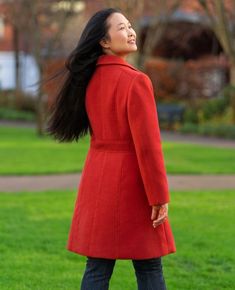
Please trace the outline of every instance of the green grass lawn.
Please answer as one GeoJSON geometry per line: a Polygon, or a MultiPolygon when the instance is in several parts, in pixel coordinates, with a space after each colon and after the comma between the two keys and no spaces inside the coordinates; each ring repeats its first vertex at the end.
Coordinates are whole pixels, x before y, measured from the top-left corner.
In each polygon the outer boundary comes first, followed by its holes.
{"type": "MultiPolygon", "coordinates": [[[[72,191],[50,191],[38,193],[0,193],[0,290],[78,290],[85,266],[85,257],[68,251],[65,247],[67,240],[76,194],[72,191]]],[[[167,285],[169,290],[211,290],[234,289],[235,279],[235,229],[234,225],[235,215],[235,190],[228,190],[224,191],[171,192],[171,202],[169,206],[169,216],[176,242],[177,252],[163,257],[163,269],[167,285]]],[[[117,260],[111,280],[110,290],[137,290],[134,271],[130,260],[117,260]]]]}
{"type": "MultiPolygon", "coordinates": [[[[84,162],[89,145],[89,137],[88,135],[78,142],[68,143],[60,143],[48,137],[40,138],[36,136],[34,129],[25,128],[0,127],[0,175],[34,175],[60,173],[69,173],[82,171],[84,162]]],[[[235,149],[219,148],[207,146],[168,142],[164,142],[163,147],[164,155],[167,171],[170,174],[220,174],[235,173],[235,149]]]]}

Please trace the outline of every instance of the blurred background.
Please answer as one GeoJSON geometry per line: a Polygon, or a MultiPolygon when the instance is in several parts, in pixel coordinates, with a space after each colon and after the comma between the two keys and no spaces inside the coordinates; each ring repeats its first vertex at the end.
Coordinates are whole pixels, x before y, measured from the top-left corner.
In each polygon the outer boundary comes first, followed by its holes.
{"type": "Polygon", "coordinates": [[[53,101],[54,87],[59,86],[54,81],[40,86],[38,83],[50,76],[62,67],[66,58],[76,45],[86,22],[95,11],[110,6],[121,8],[126,17],[130,19],[138,36],[138,52],[130,56],[129,61],[148,74],[152,80],[158,105],[160,124],[163,129],[176,131],[235,138],[235,98],[234,94],[235,72],[235,33],[234,20],[235,6],[234,1],[175,1],[137,0],[123,1],[113,0],[95,1],[38,1],[23,0],[13,1],[0,1],[0,120],[28,120],[36,122],[38,134],[42,134],[49,107],[53,101]]]}

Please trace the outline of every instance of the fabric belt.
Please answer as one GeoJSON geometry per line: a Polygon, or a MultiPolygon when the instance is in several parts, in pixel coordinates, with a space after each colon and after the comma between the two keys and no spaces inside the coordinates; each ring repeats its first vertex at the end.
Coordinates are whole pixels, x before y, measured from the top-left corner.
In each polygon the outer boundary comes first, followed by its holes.
{"type": "Polygon", "coordinates": [[[91,149],[102,150],[107,151],[105,150],[112,151],[131,151],[135,152],[135,148],[133,143],[132,141],[112,140],[104,140],[91,138],[90,141],[90,147],[91,149]]]}

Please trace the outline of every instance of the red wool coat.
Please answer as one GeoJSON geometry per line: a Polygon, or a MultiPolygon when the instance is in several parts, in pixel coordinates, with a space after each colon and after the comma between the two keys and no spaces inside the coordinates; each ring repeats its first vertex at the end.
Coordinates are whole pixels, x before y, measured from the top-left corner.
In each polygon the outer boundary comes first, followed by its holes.
{"type": "Polygon", "coordinates": [[[148,76],[131,65],[120,57],[113,55],[103,55],[98,58],[96,69],[88,85],[86,95],[86,108],[93,132],[90,138],[90,144],[79,184],[69,236],[66,248],[70,251],[86,256],[116,259],[144,259],[163,256],[177,251],[168,216],[164,223],[154,228],[151,219],[152,205],[168,203],[170,199],[162,149],[157,113],[152,84],[148,76]]]}

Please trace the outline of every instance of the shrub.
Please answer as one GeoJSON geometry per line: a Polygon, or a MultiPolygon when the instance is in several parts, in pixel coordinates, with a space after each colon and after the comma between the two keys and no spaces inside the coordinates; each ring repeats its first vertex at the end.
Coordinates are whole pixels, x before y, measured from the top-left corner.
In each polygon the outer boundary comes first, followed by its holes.
{"type": "Polygon", "coordinates": [[[198,133],[198,125],[194,123],[186,122],[188,123],[185,123],[180,127],[178,131],[180,131],[182,133],[198,133]]]}
{"type": "Polygon", "coordinates": [[[204,100],[200,98],[193,101],[192,100],[187,102],[187,109],[185,110],[184,119],[186,123],[203,124],[213,122],[220,122],[224,123],[224,119],[225,115],[229,118],[225,123],[234,123],[233,118],[235,110],[233,107],[233,103],[235,99],[235,88],[231,86],[226,86],[217,96],[212,99],[208,100],[204,100]],[[228,116],[228,110],[233,111],[228,116]]]}
{"type": "Polygon", "coordinates": [[[207,100],[215,97],[229,80],[228,78],[229,64],[225,58],[222,59],[214,56],[198,59],[191,59],[184,61],[181,59],[167,59],[159,57],[150,57],[145,60],[144,69],[151,79],[152,80],[154,89],[158,98],[162,101],[169,99],[182,100],[188,101],[201,98],[207,100]]]}
{"type": "Polygon", "coordinates": [[[0,119],[5,120],[15,120],[30,121],[34,121],[35,119],[35,114],[32,112],[25,111],[21,111],[9,108],[0,108],[0,119]]]}
{"type": "Polygon", "coordinates": [[[0,94],[0,107],[8,108],[13,109],[21,110],[25,111],[34,112],[36,111],[36,101],[35,97],[30,96],[22,93],[18,93],[19,98],[20,100],[17,104],[15,94],[17,93],[16,92],[12,90],[7,90],[5,91],[1,91],[0,94]]]}
{"type": "Polygon", "coordinates": [[[184,133],[195,133],[200,135],[213,136],[221,137],[231,139],[235,139],[235,125],[219,124],[218,125],[212,124],[199,124],[199,125],[191,123],[185,123],[183,126],[178,129],[179,132],[184,133]]]}
{"type": "Polygon", "coordinates": [[[204,120],[208,120],[212,119],[215,115],[219,115],[223,114],[226,109],[229,105],[229,99],[224,97],[220,97],[218,98],[212,99],[208,101],[207,101],[203,104],[201,109],[203,117],[204,120]]]}
{"type": "Polygon", "coordinates": [[[184,113],[184,121],[187,123],[196,124],[199,122],[198,113],[197,115],[197,110],[196,110],[192,108],[187,107],[184,113]]]}

